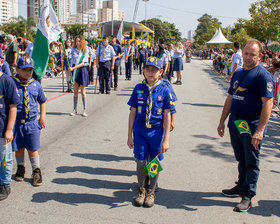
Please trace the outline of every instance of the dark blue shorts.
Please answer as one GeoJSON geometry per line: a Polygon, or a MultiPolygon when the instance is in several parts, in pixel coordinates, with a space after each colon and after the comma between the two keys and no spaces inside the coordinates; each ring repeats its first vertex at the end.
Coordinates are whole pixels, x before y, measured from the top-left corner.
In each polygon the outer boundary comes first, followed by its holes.
{"type": "Polygon", "coordinates": [[[14,129],[14,130],[13,151],[17,151],[22,148],[26,148],[28,150],[37,151],[40,147],[40,138],[41,126],[39,122],[40,121],[36,119],[31,121],[27,121],[26,123],[21,123],[18,121],[16,121],[14,129]]]}
{"type": "MultiPolygon", "coordinates": [[[[150,129],[146,128],[143,124],[141,127],[135,125],[133,129],[134,145],[134,157],[139,160],[147,160],[150,155],[151,160],[152,159],[154,158],[160,153],[161,149],[160,151],[161,144],[164,136],[164,130],[163,125],[158,125],[157,127],[150,129]]],[[[161,153],[158,158],[161,160],[163,159],[163,154],[161,153]]]]}

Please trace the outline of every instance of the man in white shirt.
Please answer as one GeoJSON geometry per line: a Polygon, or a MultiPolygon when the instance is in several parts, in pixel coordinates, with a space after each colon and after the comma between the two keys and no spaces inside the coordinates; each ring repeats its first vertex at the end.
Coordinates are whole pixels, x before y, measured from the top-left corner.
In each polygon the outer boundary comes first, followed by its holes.
{"type": "Polygon", "coordinates": [[[228,78],[228,80],[232,80],[231,79],[235,71],[239,70],[238,69],[243,67],[243,63],[242,52],[240,49],[240,43],[238,42],[234,42],[234,50],[235,54],[233,56],[231,65],[230,74],[228,78]]]}

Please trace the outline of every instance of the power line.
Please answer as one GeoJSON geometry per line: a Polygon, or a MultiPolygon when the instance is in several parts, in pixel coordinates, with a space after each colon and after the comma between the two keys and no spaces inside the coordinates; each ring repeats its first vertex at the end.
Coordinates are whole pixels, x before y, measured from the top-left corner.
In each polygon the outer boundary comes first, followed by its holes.
{"type": "MultiPolygon", "coordinates": [[[[162,5],[154,3],[150,3],[150,1],[148,4],[163,8],[175,11],[179,11],[184,13],[196,15],[204,15],[205,13],[194,12],[192,11],[184,10],[175,8],[169,7],[162,5]]],[[[240,19],[241,18],[235,17],[226,16],[212,15],[213,17],[224,18],[236,19],[240,19]]]]}

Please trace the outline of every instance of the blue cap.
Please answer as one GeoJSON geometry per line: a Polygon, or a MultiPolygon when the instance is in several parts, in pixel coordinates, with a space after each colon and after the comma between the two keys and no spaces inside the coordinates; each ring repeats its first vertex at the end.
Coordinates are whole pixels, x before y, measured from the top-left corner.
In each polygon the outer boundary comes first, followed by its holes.
{"type": "Polygon", "coordinates": [[[17,65],[20,69],[29,68],[33,68],[34,70],[34,62],[32,58],[28,56],[23,56],[19,58],[17,65]]]}
{"type": "Polygon", "coordinates": [[[159,58],[155,57],[149,57],[145,66],[143,67],[149,66],[153,66],[159,69],[162,69],[162,62],[159,58]]]}

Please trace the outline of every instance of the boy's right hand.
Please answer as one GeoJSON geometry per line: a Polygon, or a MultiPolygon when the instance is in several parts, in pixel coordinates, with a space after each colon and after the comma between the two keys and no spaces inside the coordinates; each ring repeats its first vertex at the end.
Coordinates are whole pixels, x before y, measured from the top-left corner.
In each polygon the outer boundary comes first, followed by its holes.
{"type": "Polygon", "coordinates": [[[4,138],[5,138],[5,145],[6,145],[13,140],[13,131],[11,130],[6,130],[4,138]]]}
{"type": "Polygon", "coordinates": [[[130,149],[133,149],[134,147],[134,143],[132,137],[129,137],[127,141],[127,144],[130,149]]]}

